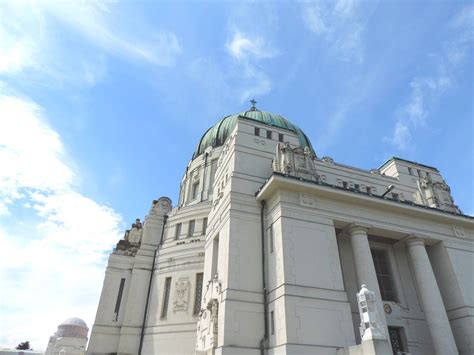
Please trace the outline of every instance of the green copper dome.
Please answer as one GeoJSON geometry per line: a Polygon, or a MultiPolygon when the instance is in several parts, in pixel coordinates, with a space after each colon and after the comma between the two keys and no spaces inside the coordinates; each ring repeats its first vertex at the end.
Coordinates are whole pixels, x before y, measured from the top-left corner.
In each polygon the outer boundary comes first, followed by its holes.
{"type": "Polygon", "coordinates": [[[208,129],[201,139],[193,155],[193,159],[201,154],[209,147],[217,147],[223,145],[230,133],[232,132],[236,125],[239,117],[245,119],[251,120],[268,125],[269,126],[285,129],[297,134],[299,137],[300,144],[303,148],[308,146],[314,154],[314,151],[309,140],[302,130],[298,127],[282,116],[272,113],[258,110],[254,107],[250,110],[232,115],[227,116],[220,120],[215,125],[208,129]]]}

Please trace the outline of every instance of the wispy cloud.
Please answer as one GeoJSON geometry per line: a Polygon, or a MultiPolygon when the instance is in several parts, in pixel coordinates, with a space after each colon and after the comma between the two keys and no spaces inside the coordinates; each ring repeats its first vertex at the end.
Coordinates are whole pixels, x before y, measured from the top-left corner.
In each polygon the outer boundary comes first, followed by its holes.
{"type": "Polygon", "coordinates": [[[250,56],[256,59],[267,58],[272,58],[277,54],[275,50],[268,45],[262,37],[257,37],[252,39],[239,32],[236,32],[231,40],[227,43],[226,47],[233,57],[239,60],[248,60],[250,56]]]}
{"type": "Polygon", "coordinates": [[[354,60],[361,62],[363,58],[362,36],[365,28],[363,4],[350,0],[339,0],[335,2],[329,1],[324,1],[312,2],[303,4],[302,8],[303,20],[306,25],[327,47],[334,55],[340,59],[353,61],[354,60]]]}
{"type": "Polygon", "coordinates": [[[431,56],[433,63],[432,71],[431,75],[416,77],[411,80],[409,97],[406,103],[399,108],[396,114],[396,123],[391,137],[384,139],[393,144],[398,150],[408,150],[412,145],[412,136],[414,132],[426,126],[429,116],[438,106],[440,101],[445,93],[455,85],[458,76],[465,62],[474,41],[474,33],[471,26],[474,22],[474,6],[471,5],[462,9],[451,22],[451,27],[453,31],[451,38],[443,44],[441,52],[431,56]]]}
{"type": "Polygon", "coordinates": [[[268,75],[261,69],[260,62],[262,60],[275,57],[278,53],[265,39],[259,36],[252,37],[237,30],[233,34],[226,45],[227,50],[233,59],[237,70],[242,79],[244,80],[245,84],[241,91],[240,98],[241,102],[245,101],[251,98],[268,93],[271,89],[271,81],[268,75]]]}
{"type": "Polygon", "coordinates": [[[81,1],[64,1],[60,2],[40,1],[1,1],[0,6],[0,75],[17,75],[27,70],[45,74],[60,81],[72,81],[93,84],[105,74],[104,55],[112,55],[129,61],[159,66],[172,66],[181,52],[181,47],[178,39],[174,33],[166,30],[157,32],[145,24],[136,25],[124,20],[118,3],[102,1],[87,2],[81,1]],[[65,32],[76,34],[66,44],[65,32]],[[70,48],[65,52],[63,48],[70,48]],[[78,41],[81,37],[83,42],[78,41]]]}
{"type": "Polygon", "coordinates": [[[121,217],[111,208],[81,194],[75,183],[77,175],[71,167],[71,159],[66,153],[61,137],[49,125],[43,109],[33,101],[10,93],[0,92],[0,166],[4,167],[0,172],[0,242],[4,251],[0,263],[0,282],[2,286],[0,317],[0,345],[13,346],[28,339],[36,349],[45,348],[49,337],[64,318],[75,316],[84,318],[90,327],[93,321],[103,278],[105,254],[118,239],[122,223],[121,217]]]}
{"type": "Polygon", "coordinates": [[[115,9],[112,7],[110,2],[99,1],[97,2],[63,2],[61,6],[54,2],[49,3],[45,10],[52,15],[84,36],[98,47],[116,55],[129,57],[133,59],[139,59],[160,66],[168,66],[174,64],[175,58],[181,52],[181,48],[175,33],[165,31],[161,32],[138,33],[128,28],[123,28],[123,22],[118,22],[114,21],[114,15],[115,9]]]}

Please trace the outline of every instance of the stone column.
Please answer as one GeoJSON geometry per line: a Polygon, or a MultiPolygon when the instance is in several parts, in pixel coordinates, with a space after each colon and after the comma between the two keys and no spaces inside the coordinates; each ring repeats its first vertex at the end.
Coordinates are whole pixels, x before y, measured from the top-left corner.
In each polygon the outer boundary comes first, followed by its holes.
{"type": "Polygon", "coordinates": [[[368,240],[368,236],[367,234],[368,228],[361,226],[353,225],[347,230],[350,235],[351,242],[358,288],[360,288],[363,283],[366,287],[374,292],[376,299],[380,316],[385,334],[386,339],[388,339],[388,333],[387,322],[385,317],[385,313],[383,309],[383,304],[374,264],[368,240]]]}
{"type": "Polygon", "coordinates": [[[435,277],[423,240],[419,238],[415,237],[408,239],[406,243],[414,273],[414,276],[417,284],[421,302],[425,315],[435,352],[437,355],[454,354],[458,354],[458,352],[442,298],[435,277]]]}
{"type": "Polygon", "coordinates": [[[361,285],[365,284],[369,290],[372,290],[375,294],[378,301],[382,302],[374,264],[368,240],[367,229],[366,227],[353,225],[348,230],[350,236],[357,280],[357,288],[360,289],[361,285]]]}

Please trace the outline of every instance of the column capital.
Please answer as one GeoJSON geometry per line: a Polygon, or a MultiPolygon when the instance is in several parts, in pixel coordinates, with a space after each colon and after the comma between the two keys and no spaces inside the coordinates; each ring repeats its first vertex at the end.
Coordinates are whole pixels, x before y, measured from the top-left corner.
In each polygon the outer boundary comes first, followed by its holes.
{"type": "Polygon", "coordinates": [[[414,235],[409,235],[403,239],[404,242],[407,247],[411,247],[417,245],[425,246],[425,244],[424,239],[418,236],[414,235]]]}
{"type": "Polygon", "coordinates": [[[367,234],[370,228],[370,226],[360,224],[352,223],[350,224],[344,228],[344,232],[346,232],[350,234],[350,235],[359,233],[362,234],[367,234]]]}

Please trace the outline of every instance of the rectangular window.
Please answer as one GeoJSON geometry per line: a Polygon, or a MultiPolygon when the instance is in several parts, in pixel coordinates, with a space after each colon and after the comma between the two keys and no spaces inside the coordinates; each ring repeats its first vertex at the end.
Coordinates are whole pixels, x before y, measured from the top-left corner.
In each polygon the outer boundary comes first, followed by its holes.
{"type": "Polygon", "coordinates": [[[203,219],[202,235],[206,235],[207,229],[208,218],[207,217],[203,219]]]}
{"type": "Polygon", "coordinates": [[[260,128],[256,127],[254,129],[254,135],[256,136],[260,136],[260,128]]]}
{"type": "Polygon", "coordinates": [[[211,278],[214,278],[215,275],[218,274],[218,266],[219,246],[219,235],[218,235],[214,238],[213,242],[212,257],[212,261],[211,278]]]}
{"type": "Polygon", "coordinates": [[[198,195],[199,187],[199,182],[197,182],[192,185],[192,200],[193,200],[197,199],[198,195]]]}
{"type": "Polygon", "coordinates": [[[267,131],[266,133],[267,139],[272,139],[272,131],[268,130],[267,131]]]}
{"type": "Polygon", "coordinates": [[[192,237],[194,233],[195,225],[195,220],[191,220],[189,221],[188,232],[188,237],[192,237]]]}
{"type": "Polygon", "coordinates": [[[176,240],[180,238],[179,237],[181,233],[181,223],[177,223],[179,224],[176,224],[175,231],[175,238],[176,240]]]}
{"type": "Polygon", "coordinates": [[[356,191],[360,191],[360,185],[358,184],[354,184],[354,188],[356,191]]]}
{"type": "Polygon", "coordinates": [[[167,277],[165,280],[165,283],[163,293],[163,301],[162,305],[161,318],[166,318],[168,309],[170,292],[171,284],[171,277],[167,277]]]}
{"type": "Polygon", "coordinates": [[[408,167],[408,171],[409,175],[414,175],[413,171],[411,167],[408,167]]]}
{"type": "Polygon", "coordinates": [[[388,327],[390,341],[392,346],[392,349],[394,354],[403,353],[406,351],[403,343],[402,336],[402,328],[396,327],[388,327]]]}
{"type": "Polygon", "coordinates": [[[284,135],[280,133],[279,132],[278,137],[279,142],[283,142],[284,140],[284,135]]]}
{"type": "Polygon", "coordinates": [[[391,193],[392,198],[395,200],[399,200],[399,194],[397,193],[391,193]]]}
{"type": "Polygon", "coordinates": [[[194,310],[193,315],[198,315],[200,311],[201,307],[202,292],[203,284],[203,273],[197,273],[196,276],[195,296],[194,305],[194,310]]]}
{"type": "Polygon", "coordinates": [[[123,278],[122,278],[120,282],[120,284],[116,301],[113,317],[113,321],[116,322],[118,321],[119,312],[122,298],[125,281],[127,279],[123,278]]]}
{"type": "Polygon", "coordinates": [[[269,247],[270,253],[273,253],[274,251],[274,240],[273,229],[273,225],[270,225],[269,232],[269,247]]]}
{"type": "Polygon", "coordinates": [[[422,176],[422,174],[421,170],[417,169],[418,176],[421,178],[422,176]]]}
{"type": "Polygon", "coordinates": [[[214,179],[215,181],[215,176],[217,169],[217,159],[213,159],[211,163],[211,172],[209,184],[209,190],[211,194],[213,190],[214,179]]]}
{"type": "Polygon", "coordinates": [[[271,335],[274,335],[275,333],[275,326],[274,315],[274,311],[271,311],[270,314],[270,321],[271,331],[271,335]]]}
{"type": "Polygon", "coordinates": [[[370,194],[371,194],[371,187],[367,186],[366,189],[367,193],[370,194]]]}
{"type": "Polygon", "coordinates": [[[390,301],[397,302],[396,294],[393,279],[393,277],[389,262],[388,254],[386,250],[376,249],[371,249],[372,256],[376,272],[376,274],[381,294],[382,300],[386,301],[390,301]]]}
{"type": "Polygon", "coordinates": [[[348,187],[348,182],[344,181],[343,182],[343,188],[347,189],[348,187]]]}

